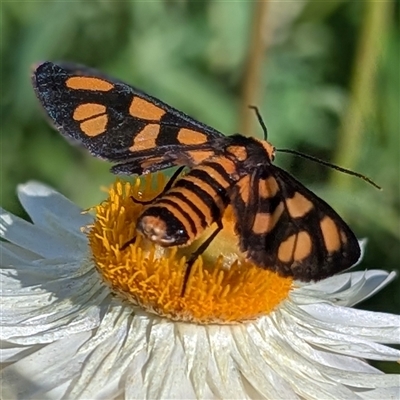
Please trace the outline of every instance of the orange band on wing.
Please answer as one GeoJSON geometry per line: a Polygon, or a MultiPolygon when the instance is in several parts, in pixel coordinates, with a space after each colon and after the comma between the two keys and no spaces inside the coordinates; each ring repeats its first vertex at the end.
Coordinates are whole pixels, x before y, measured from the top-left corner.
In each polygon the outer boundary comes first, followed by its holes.
{"type": "Polygon", "coordinates": [[[114,88],[114,85],[107,81],[99,78],[80,76],[82,77],[76,76],[67,79],[65,83],[68,88],[73,89],[80,90],[103,91],[108,91],[114,88]]]}
{"type": "Polygon", "coordinates": [[[272,177],[270,177],[266,179],[260,179],[259,182],[259,196],[264,199],[271,198],[275,196],[278,192],[279,191],[279,187],[275,178],[271,176],[272,177]]]}
{"type": "Polygon", "coordinates": [[[312,251],[312,241],[310,235],[305,231],[301,231],[296,234],[291,235],[284,241],[280,245],[278,251],[278,257],[281,262],[287,263],[291,261],[300,261],[304,259],[310,255],[312,251]]]}
{"type": "Polygon", "coordinates": [[[275,226],[281,217],[284,210],[284,207],[281,201],[272,214],[268,213],[258,212],[255,216],[252,229],[254,234],[266,234],[272,230],[275,226]]]}
{"type": "Polygon", "coordinates": [[[156,148],[156,140],[159,134],[160,129],[160,125],[156,124],[148,124],[136,135],[134,139],[133,144],[129,149],[131,152],[135,152],[152,149],[156,148]]]}
{"type": "Polygon", "coordinates": [[[84,134],[91,137],[96,136],[105,132],[108,120],[108,116],[105,114],[94,118],[89,119],[85,121],[80,124],[80,127],[84,134]]]}
{"type": "Polygon", "coordinates": [[[328,252],[331,253],[340,250],[341,246],[341,239],[337,227],[335,223],[332,219],[326,216],[320,221],[320,226],[323,236],[325,245],[328,252]]]}
{"type": "Polygon", "coordinates": [[[185,128],[183,128],[179,130],[177,137],[178,141],[183,145],[193,145],[206,143],[208,140],[207,135],[203,133],[189,129],[185,128]]]}
{"type": "Polygon", "coordinates": [[[190,151],[187,151],[187,153],[190,157],[191,158],[191,162],[195,165],[197,165],[204,161],[205,160],[211,157],[215,154],[215,152],[211,150],[194,150],[190,151]]]}
{"type": "Polygon", "coordinates": [[[150,102],[139,97],[134,97],[129,108],[129,112],[132,117],[138,118],[151,121],[159,121],[166,111],[150,102]]]}
{"type": "Polygon", "coordinates": [[[250,182],[250,177],[248,174],[238,181],[237,185],[239,189],[239,193],[242,200],[245,204],[246,206],[249,202],[250,198],[250,191],[251,187],[250,182]]]}
{"type": "Polygon", "coordinates": [[[106,113],[106,108],[105,106],[101,104],[91,103],[87,103],[79,105],[75,108],[73,115],[73,119],[77,121],[81,121],[84,120],[106,113]]]}
{"type": "Polygon", "coordinates": [[[287,208],[289,213],[292,218],[304,217],[307,213],[313,209],[314,207],[311,201],[306,198],[301,194],[297,191],[294,196],[295,197],[289,198],[286,201],[287,208]]]}

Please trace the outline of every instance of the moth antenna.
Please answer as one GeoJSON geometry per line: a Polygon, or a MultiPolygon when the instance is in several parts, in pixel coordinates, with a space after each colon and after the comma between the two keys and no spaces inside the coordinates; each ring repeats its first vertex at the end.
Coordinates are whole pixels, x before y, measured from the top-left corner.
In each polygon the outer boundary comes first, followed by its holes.
{"type": "Polygon", "coordinates": [[[355,176],[362,179],[376,188],[382,191],[382,188],[369,178],[366,176],[351,170],[343,168],[331,163],[327,162],[316,157],[305,154],[294,150],[288,149],[276,149],[277,153],[278,152],[293,154],[300,157],[320,164],[349,175],[355,176]]]}
{"type": "Polygon", "coordinates": [[[257,118],[262,128],[264,135],[264,140],[267,141],[268,133],[268,131],[265,123],[257,106],[250,105],[249,108],[255,111],[257,118]]]}

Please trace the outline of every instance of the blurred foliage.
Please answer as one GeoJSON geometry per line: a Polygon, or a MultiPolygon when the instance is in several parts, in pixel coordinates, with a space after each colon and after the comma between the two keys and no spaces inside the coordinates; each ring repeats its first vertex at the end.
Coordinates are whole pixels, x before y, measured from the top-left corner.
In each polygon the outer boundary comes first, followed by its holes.
{"type": "MultiPolygon", "coordinates": [[[[190,1],[123,2],[78,0],[45,2],[3,2],[1,16],[1,206],[23,216],[15,194],[16,184],[32,179],[47,182],[83,207],[92,205],[104,196],[99,188],[115,179],[108,171],[109,165],[91,157],[81,149],[71,146],[47,124],[30,85],[30,69],[35,63],[45,60],[68,60],[92,66],[130,83],[228,134],[235,132],[242,123],[239,111],[248,60],[257,2],[190,2],[190,1]]],[[[278,147],[292,148],[349,167],[370,177],[385,189],[381,192],[357,178],[343,176],[307,161],[281,154],[276,161],[318,193],[343,214],[359,237],[367,237],[369,241],[362,268],[398,269],[400,257],[400,145],[399,26],[398,22],[399,2],[303,1],[294,2],[270,2],[261,35],[264,43],[260,82],[255,82],[260,94],[255,100],[267,122],[270,140],[278,147]]],[[[399,284],[398,280],[361,307],[398,313],[400,309],[399,284]]],[[[254,124],[254,132],[243,133],[261,136],[261,129],[254,124]]],[[[249,110],[248,118],[256,118],[249,110]]]]}

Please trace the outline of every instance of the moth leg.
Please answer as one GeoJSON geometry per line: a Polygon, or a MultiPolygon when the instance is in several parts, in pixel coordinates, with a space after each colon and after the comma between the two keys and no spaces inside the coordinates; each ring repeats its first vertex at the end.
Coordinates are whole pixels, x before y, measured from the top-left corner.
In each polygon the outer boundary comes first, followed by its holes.
{"type": "Polygon", "coordinates": [[[129,245],[134,244],[136,242],[137,236],[134,236],[133,238],[129,240],[125,243],[122,245],[120,250],[122,251],[126,249],[129,245]]]}
{"type": "Polygon", "coordinates": [[[180,297],[184,297],[188,281],[191,273],[192,267],[197,258],[205,251],[217,235],[222,229],[223,227],[221,220],[217,220],[217,227],[213,233],[200,245],[198,249],[194,252],[186,263],[185,268],[186,266],[180,297]]]}
{"type": "Polygon", "coordinates": [[[138,199],[134,198],[134,196],[130,196],[133,201],[138,204],[145,205],[151,204],[152,203],[157,199],[164,195],[172,186],[181,173],[185,166],[180,166],[182,167],[179,167],[168,181],[161,193],[160,193],[151,200],[147,201],[142,201],[138,199]]]}

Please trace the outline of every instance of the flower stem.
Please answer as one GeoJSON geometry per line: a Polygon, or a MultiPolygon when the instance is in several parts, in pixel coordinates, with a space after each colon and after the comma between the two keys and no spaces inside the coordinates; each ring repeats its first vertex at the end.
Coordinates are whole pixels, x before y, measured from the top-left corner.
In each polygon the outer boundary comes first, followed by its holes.
{"type": "MultiPolygon", "coordinates": [[[[371,119],[374,106],[374,87],[376,83],[377,68],[388,28],[389,15],[393,10],[393,3],[388,1],[367,1],[365,6],[363,23],[361,29],[358,46],[351,78],[349,103],[343,118],[338,137],[338,143],[333,163],[352,169],[357,166],[363,144],[366,122],[371,119]]],[[[333,172],[330,178],[331,183],[335,188],[350,189],[353,181],[346,175],[333,172]]]]}

